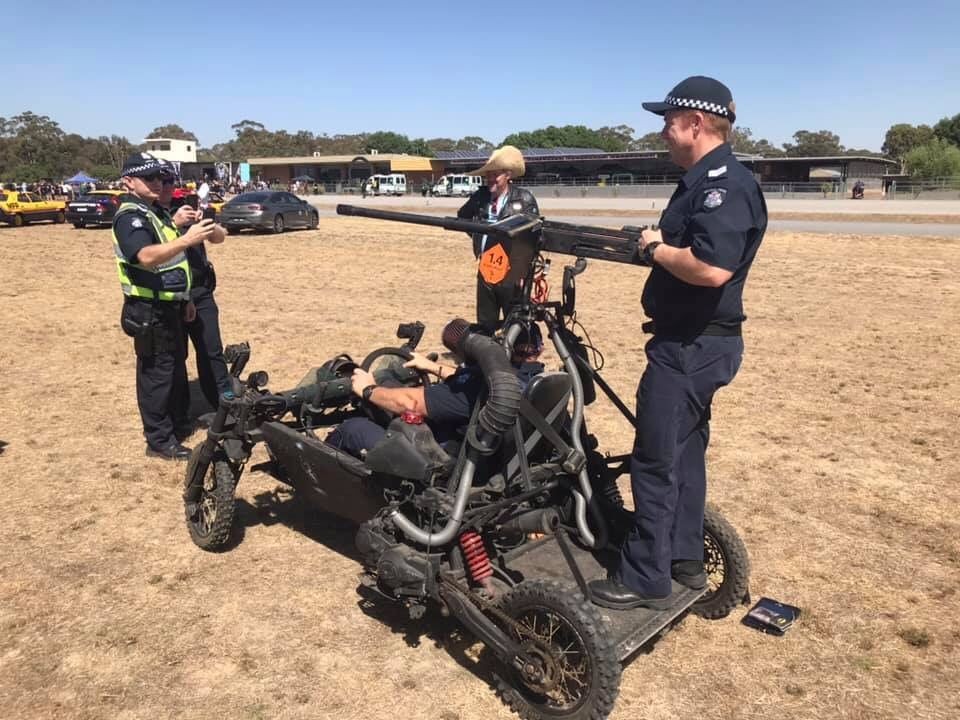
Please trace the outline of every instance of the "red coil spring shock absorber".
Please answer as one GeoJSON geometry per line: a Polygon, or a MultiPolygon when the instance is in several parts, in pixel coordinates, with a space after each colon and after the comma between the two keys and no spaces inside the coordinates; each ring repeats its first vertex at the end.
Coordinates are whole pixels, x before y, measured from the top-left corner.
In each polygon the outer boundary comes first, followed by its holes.
{"type": "Polygon", "coordinates": [[[470,575],[475,582],[486,585],[486,580],[493,575],[493,569],[481,537],[477,532],[471,530],[461,533],[459,540],[470,575]]]}

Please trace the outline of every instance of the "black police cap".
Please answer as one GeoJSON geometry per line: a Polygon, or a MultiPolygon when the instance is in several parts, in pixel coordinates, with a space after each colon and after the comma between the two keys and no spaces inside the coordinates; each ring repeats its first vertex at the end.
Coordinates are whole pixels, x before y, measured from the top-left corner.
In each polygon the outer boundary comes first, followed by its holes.
{"type": "Polygon", "coordinates": [[[735,105],[731,92],[727,86],[715,79],[703,76],[693,76],[687,78],[674,87],[662,102],[642,102],[643,108],[655,114],[662,115],[671,110],[694,109],[728,118],[731,122],[735,121],[735,105]]]}
{"type": "Polygon", "coordinates": [[[142,152],[138,152],[129,156],[126,160],[120,174],[125,177],[140,177],[152,175],[158,175],[164,173],[164,161],[148,153],[142,152]]]}

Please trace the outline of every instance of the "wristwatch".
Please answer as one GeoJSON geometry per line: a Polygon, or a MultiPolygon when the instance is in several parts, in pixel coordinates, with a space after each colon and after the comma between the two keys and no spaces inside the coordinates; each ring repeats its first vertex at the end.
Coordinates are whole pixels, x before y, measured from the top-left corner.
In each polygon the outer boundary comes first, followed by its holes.
{"type": "Polygon", "coordinates": [[[364,388],[361,394],[362,400],[369,403],[373,390],[377,387],[374,383],[364,388]]]}
{"type": "Polygon", "coordinates": [[[653,240],[646,245],[643,250],[643,258],[646,263],[651,266],[654,264],[654,259],[653,254],[657,247],[663,244],[663,242],[659,240],[653,240]]]}

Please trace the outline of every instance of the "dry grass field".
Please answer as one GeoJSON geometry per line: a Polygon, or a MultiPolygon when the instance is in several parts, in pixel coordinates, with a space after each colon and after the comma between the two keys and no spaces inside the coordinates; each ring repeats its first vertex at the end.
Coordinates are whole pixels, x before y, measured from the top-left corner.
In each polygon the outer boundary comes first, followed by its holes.
{"type": "MultiPolygon", "coordinates": [[[[337,718],[464,720],[513,717],[490,688],[490,667],[472,644],[434,615],[417,622],[359,592],[352,534],[343,523],[304,506],[267,475],[248,470],[240,484],[242,532],[233,550],[207,555],[189,543],[179,493],[184,466],[145,458],[136,407],[132,342],[118,330],[120,301],[109,232],[42,225],[0,229],[4,261],[0,269],[0,467],[0,718],[204,719],[337,718]]],[[[752,555],[754,597],[767,595],[803,608],[800,624],[780,639],[741,626],[742,611],[714,623],[691,617],[626,668],[613,719],[861,720],[960,717],[960,458],[956,436],[960,413],[960,244],[949,240],[770,234],[759,254],[747,290],[747,353],[739,376],[715,401],[709,496],[739,529],[752,555]]],[[[344,351],[357,355],[390,342],[398,322],[419,319],[429,327],[422,347],[436,348],[444,321],[473,311],[473,268],[465,236],[371,221],[323,218],[319,231],[234,237],[210,252],[217,265],[224,338],[252,342],[251,369],[267,369],[275,389],[294,385],[308,368],[344,351]]],[[[593,262],[579,284],[580,316],[606,357],[605,377],[629,399],[643,368],[639,297],[646,270],[593,262]]],[[[632,435],[610,406],[599,401],[587,415],[606,450],[627,451],[632,435]]]]}

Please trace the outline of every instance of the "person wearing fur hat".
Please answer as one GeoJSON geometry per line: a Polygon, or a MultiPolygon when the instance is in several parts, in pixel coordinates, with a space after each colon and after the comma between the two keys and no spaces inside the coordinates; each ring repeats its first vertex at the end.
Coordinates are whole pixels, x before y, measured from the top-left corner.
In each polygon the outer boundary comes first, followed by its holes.
{"type": "MultiPolygon", "coordinates": [[[[512,180],[524,176],[525,164],[522,153],[515,147],[506,145],[493,152],[487,162],[480,168],[467,174],[485,176],[486,184],[471,195],[458,212],[457,217],[462,219],[495,222],[515,214],[539,214],[538,202],[529,190],[514,185],[512,180]]],[[[499,328],[516,294],[515,286],[489,285],[477,272],[477,322],[492,332],[499,328]]],[[[474,257],[478,259],[494,244],[491,238],[485,234],[476,233],[472,236],[474,257]]]]}

